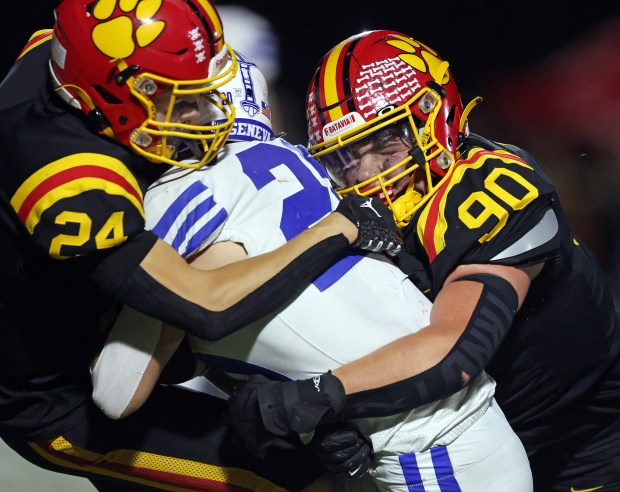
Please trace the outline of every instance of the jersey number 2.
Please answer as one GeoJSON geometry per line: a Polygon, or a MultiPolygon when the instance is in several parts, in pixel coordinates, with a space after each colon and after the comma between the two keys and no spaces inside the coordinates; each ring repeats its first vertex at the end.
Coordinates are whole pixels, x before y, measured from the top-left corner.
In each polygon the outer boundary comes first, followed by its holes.
{"type": "MultiPolygon", "coordinates": [[[[270,145],[268,147],[269,154],[275,156],[270,162],[278,164],[270,167],[261,164],[264,159],[265,149],[261,149],[259,144],[237,154],[245,173],[259,190],[276,179],[272,171],[275,167],[285,165],[301,184],[299,191],[284,199],[280,228],[288,241],[307,228],[320,220],[332,211],[330,198],[325,196],[326,193],[335,194],[333,190],[320,179],[325,174],[319,166],[308,160],[302,160],[293,152],[270,145]],[[314,173],[310,166],[314,168],[314,173]]],[[[323,291],[336,282],[357,263],[362,259],[362,255],[348,254],[330,267],[325,273],[315,279],[313,283],[319,290],[323,291]]]]}

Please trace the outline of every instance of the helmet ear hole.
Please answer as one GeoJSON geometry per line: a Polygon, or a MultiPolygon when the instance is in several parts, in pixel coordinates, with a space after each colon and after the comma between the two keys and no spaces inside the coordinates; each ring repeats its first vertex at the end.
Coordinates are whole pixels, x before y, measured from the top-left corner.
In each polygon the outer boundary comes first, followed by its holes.
{"type": "Polygon", "coordinates": [[[93,87],[94,89],[104,101],[108,104],[119,105],[123,102],[115,96],[110,92],[103,87],[99,85],[94,85],[93,87]]]}
{"type": "Polygon", "coordinates": [[[452,125],[454,123],[455,111],[455,105],[452,105],[449,112],[446,122],[448,125],[452,125]]]}

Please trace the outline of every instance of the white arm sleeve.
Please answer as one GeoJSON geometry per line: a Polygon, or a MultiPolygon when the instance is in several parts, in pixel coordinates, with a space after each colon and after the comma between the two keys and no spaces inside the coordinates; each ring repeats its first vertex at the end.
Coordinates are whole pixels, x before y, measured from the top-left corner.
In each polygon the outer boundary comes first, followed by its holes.
{"type": "Polygon", "coordinates": [[[161,333],[161,322],[143,314],[127,306],[124,306],[110,333],[91,375],[93,386],[93,400],[105,415],[113,419],[119,419],[122,413],[130,402],[137,388],[152,357],[161,333]]]}

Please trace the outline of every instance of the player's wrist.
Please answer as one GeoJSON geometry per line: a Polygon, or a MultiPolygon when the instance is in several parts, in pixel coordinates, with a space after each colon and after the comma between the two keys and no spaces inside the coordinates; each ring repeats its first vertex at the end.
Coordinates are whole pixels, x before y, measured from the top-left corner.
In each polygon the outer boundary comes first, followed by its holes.
{"type": "Polygon", "coordinates": [[[327,373],[308,379],[296,381],[300,398],[301,404],[315,404],[324,407],[328,409],[318,421],[315,426],[319,424],[330,423],[339,420],[341,412],[344,409],[346,396],[345,389],[340,379],[328,371],[327,373]]]}
{"type": "Polygon", "coordinates": [[[345,236],[350,245],[358,239],[358,229],[355,223],[351,222],[346,216],[338,212],[333,212],[312,228],[317,227],[324,229],[329,236],[341,234],[345,236]]]}
{"type": "Polygon", "coordinates": [[[263,422],[267,431],[273,434],[281,436],[292,432],[297,434],[306,442],[312,438],[315,428],[319,425],[338,421],[345,404],[346,398],[344,388],[339,379],[329,372],[309,379],[279,383],[265,384],[258,388],[258,401],[263,422]]]}
{"type": "Polygon", "coordinates": [[[381,200],[375,197],[366,197],[354,194],[348,194],[340,201],[335,211],[345,217],[357,230],[356,238],[349,244],[354,248],[377,253],[384,252],[395,256],[402,248],[402,235],[395,224],[392,212],[381,200]]]}

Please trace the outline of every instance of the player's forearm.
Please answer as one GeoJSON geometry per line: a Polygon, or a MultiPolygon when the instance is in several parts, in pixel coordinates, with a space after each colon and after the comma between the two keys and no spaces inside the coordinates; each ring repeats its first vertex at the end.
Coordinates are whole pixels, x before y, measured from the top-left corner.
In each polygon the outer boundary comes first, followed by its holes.
{"type": "MultiPolygon", "coordinates": [[[[211,284],[217,286],[218,295],[208,300],[218,302],[212,308],[219,311],[229,308],[258,290],[282,271],[281,280],[288,284],[281,293],[287,290],[291,293],[324,271],[336,258],[357,236],[357,228],[343,216],[334,212],[314,226],[300,234],[275,251],[230,264],[212,272],[211,284]],[[304,269],[292,264],[312,247],[315,247],[314,255],[319,255],[331,251],[324,259],[310,258],[310,260],[320,260],[307,262],[304,269]],[[342,236],[343,234],[347,241],[341,240],[339,248],[322,249],[319,243],[342,236]],[[285,272],[290,265],[290,274],[285,272]]],[[[201,305],[207,300],[203,297],[200,301],[201,305]]]]}
{"type": "Polygon", "coordinates": [[[335,261],[350,244],[350,240],[341,232],[345,229],[351,238],[356,227],[340,214],[334,213],[281,248],[271,253],[212,270],[202,271],[189,265],[168,245],[160,240],[156,242],[137,268],[128,270],[120,268],[123,262],[109,262],[108,272],[103,264],[98,270],[105,273],[105,277],[101,283],[111,294],[140,311],[206,340],[217,340],[253,322],[280,307],[335,261]]]}
{"type": "Polygon", "coordinates": [[[482,285],[460,282],[448,286],[440,293],[431,310],[431,324],[423,329],[394,341],[382,347],[362,358],[342,366],[332,372],[342,381],[347,394],[375,389],[416,376],[441,363],[460,338],[470,319],[480,296],[482,285]]]}
{"type": "Polygon", "coordinates": [[[162,371],[183,339],[184,333],[171,327],[163,326],[161,322],[125,306],[118,317],[92,370],[93,398],[96,405],[108,416],[114,419],[123,418],[140,408],[148,398],[162,371]]]}
{"type": "MultiPolygon", "coordinates": [[[[340,248],[332,248],[333,253],[324,261],[310,262],[306,264],[307,268],[291,268],[296,274],[288,279],[290,292],[294,290],[302,283],[321,273],[351,241],[356,238],[357,228],[343,216],[334,212],[311,228],[303,232],[275,251],[236,262],[206,272],[186,265],[183,259],[172,253],[163,243],[159,242],[141,263],[141,267],[154,279],[178,295],[208,310],[221,311],[228,309],[259,289],[283,271],[308,250],[324,241],[344,234],[347,240],[340,240],[340,248]]],[[[314,253],[320,254],[321,250],[314,253]]]]}
{"type": "MultiPolygon", "coordinates": [[[[186,333],[164,324],[162,327],[160,336],[151,359],[148,363],[144,373],[131,399],[119,418],[127,417],[143,406],[151,394],[166,366],[181,343],[186,333]]],[[[132,327],[127,328],[132,330],[132,327]]]]}
{"type": "Polygon", "coordinates": [[[425,329],[397,341],[349,367],[335,372],[349,392],[342,415],[346,418],[375,417],[399,413],[450,396],[472,381],[482,372],[509,330],[518,305],[518,295],[510,283],[497,275],[487,274],[471,274],[444,286],[431,311],[431,325],[425,329]],[[387,375],[375,375],[382,372],[387,375]]]}
{"type": "Polygon", "coordinates": [[[451,333],[450,330],[442,329],[442,325],[431,325],[420,331],[406,336],[391,343],[362,358],[342,366],[332,371],[342,382],[347,394],[351,394],[383,387],[418,375],[438,364],[445,358],[457,341],[459,333],[451,333]]]}

